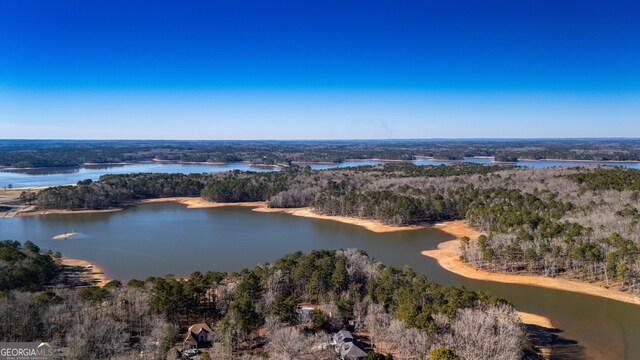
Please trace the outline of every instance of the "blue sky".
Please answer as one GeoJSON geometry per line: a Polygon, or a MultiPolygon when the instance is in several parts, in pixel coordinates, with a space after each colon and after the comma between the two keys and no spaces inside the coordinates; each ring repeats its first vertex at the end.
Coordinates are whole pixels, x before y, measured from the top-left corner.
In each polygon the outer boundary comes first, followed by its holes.
{"type": "Polygon", "coordinates": [[[0,138],[316,139],[382,138],[579,137],[640,136],[640,4],[635,1],[397,1],[345,0],[308,2],[300,1],[107,1],[24,0],[1,2],[0,14],[0,138]]]}

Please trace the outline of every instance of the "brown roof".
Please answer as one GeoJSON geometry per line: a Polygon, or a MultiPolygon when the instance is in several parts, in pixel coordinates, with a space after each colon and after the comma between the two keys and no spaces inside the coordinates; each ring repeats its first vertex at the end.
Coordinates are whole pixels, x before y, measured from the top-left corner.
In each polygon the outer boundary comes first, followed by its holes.
{"type": "Polygon", "coordinates": [[[183,340],[183,344],[187,344],[188,343],[193,344],[197,344],[197,340],[194,338],[193,333],[189,332],[186,337],[184,341],[183,340]]]}
{"type": "Polygon", "coordinates": [[[201,330],[205,330],[206,332],[211,333],[213,332],[211,328],[205,323],[198,323],[191,326],[190,326],[188,330],[190,334],[191,333],[198,334],[201,330]]]}
{"type": "Polygon", "coordinates": [[[203,330],[209,333],[213,332],[211,328],[205,323],[198,323],[191,326],[190,326],[183,342],[183,344],[189,343],[192,344],[197,344],[198,342],[198,338],[197,340],[196,334],[200,333],[203,330]]]}

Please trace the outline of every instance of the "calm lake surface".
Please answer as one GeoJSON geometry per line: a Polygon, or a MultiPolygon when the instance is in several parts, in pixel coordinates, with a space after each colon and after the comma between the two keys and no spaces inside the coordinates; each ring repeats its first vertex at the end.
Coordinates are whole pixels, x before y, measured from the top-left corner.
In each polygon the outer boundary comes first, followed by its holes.
{"type": "MultiPolygon", "coordinates": [[[[254,171],[278,171],[278,167],[257,167],[241,162],[221,165],[201,164],[190,164],[146,162],[127,165],[88,166],[77,168],[48,168],[17,170],[0,170],[0,188],[10,184],[16,187],[47,186],[74,184],[81,180],[89,179],[98,180],[101,175],[110,174],[124,174],[148,172],[153,173],[204,173],[221,172],[233,170],[254,171]]],[[[588,162],[546,161],[520,161],[516,165],[541,168],[557,166],[574,166],[597,165],[623,166],[629,168],[640,168],[640,163],[588,162]]],[[[349,161],[337,164],[313,164],[309,167],[317,170],[350,167],[354,166],[383,164],[383,162],[370,160],[364,161],[349,161]]],[[[453,164],[457,161],[441,161],[430,159],[421,158],[412,162],[418,165],[431,166],[453,164]]],[[[492,158],[467,158],[463,161],[488,164],[492,163],[492,158]]]]}
{"type": "Polygon", "coordinates": [[[559,336],[579,342],[572,345],[570,340],[562,358],[639,359],[640,352],[640,307],[610,300],[584,295],[535,287],[504,284],[465,279],[441,268],[434,260],[420,255],[421,250],[436,248],[438,243],[452,239],[449,234],[433,229],[381,234],[370,232],[357,226],[330,221],[296,217],[280,213],[261,213],[238,207],[203,209],[187,209],[180,204],[158,203],[145,205],[113,213],[54,215],[0,219],[0,239],[31,240],[42,248],[60,251],[66,256],[86,259],[102,267],[108,275],[122,280],[170,274],[183,276],[195,271],[236,271],[274,260],[290,252],[320,249],[359,248],[387,265],[400,266],[408,265],[436,282],[452,285],[463,285],[471,289],[487,290],[510,301],[520,310],[548,316],[564,331],[559,336]],[[63,240],[52,240],[52,236],[73,230],[81,235],[63,240]]]}

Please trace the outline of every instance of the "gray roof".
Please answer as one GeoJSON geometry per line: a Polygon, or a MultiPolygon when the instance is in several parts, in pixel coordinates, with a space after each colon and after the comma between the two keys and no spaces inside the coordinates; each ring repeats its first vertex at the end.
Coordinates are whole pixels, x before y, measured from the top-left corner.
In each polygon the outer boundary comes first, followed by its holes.
{"type": "Polygon", "coordinates": [[[337,333],[336,333],[335,337],[338,341],[347,342],[353,341],[354,338],[350,332],[346,330],[341,330],[337,333]]]}
{"type": "Polygon", "coordinates": [[[351,342],[341,344],[340,350],[340,354],[343,359],[360,359],[366,357],[367,353],[357,345],[351,342]]]}

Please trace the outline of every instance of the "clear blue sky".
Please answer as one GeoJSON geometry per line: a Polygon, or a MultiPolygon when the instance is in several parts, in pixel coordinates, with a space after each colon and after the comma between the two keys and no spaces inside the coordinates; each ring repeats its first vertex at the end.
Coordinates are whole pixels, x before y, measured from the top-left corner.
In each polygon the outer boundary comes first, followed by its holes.
{"type": "Polygon", "coordinates": [[[640,1],[563,0],[507,1],[402,1],[340,0],[330,1],[232,0],[226,1],[12,0],[0,2],[0,138],[327,139],[345,138],[522,137],[640,137],[640,1]]]}

